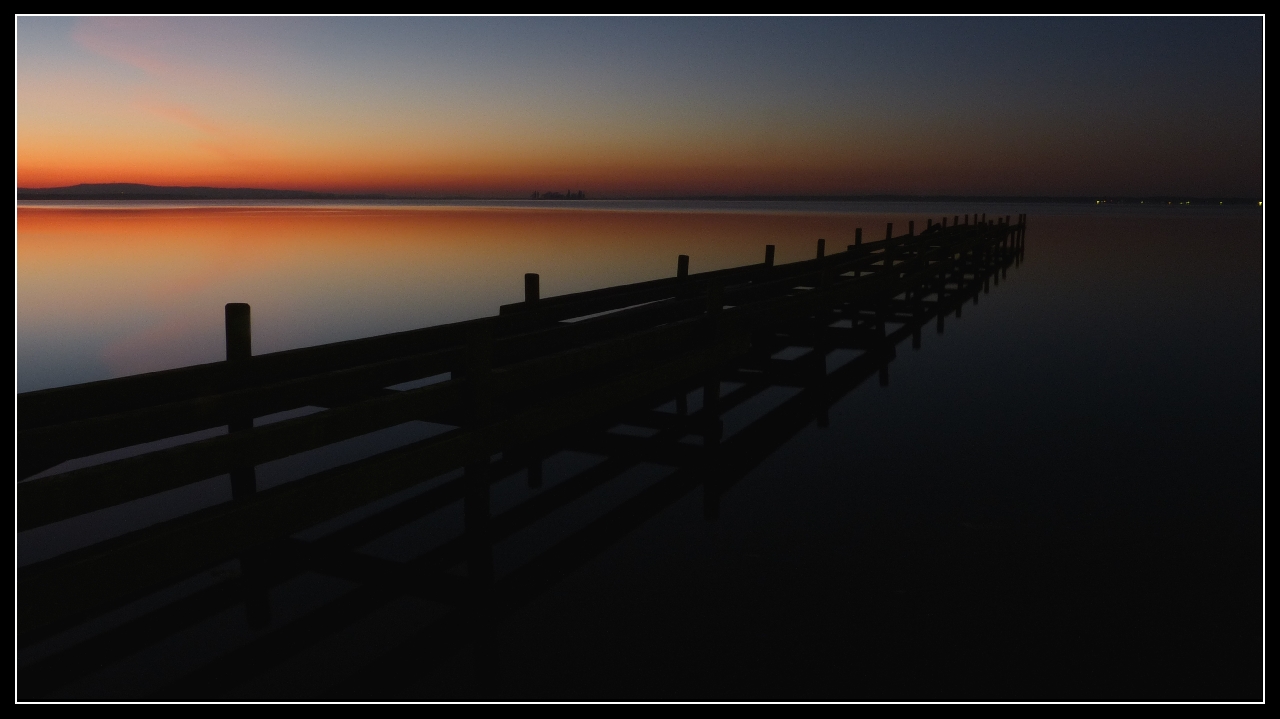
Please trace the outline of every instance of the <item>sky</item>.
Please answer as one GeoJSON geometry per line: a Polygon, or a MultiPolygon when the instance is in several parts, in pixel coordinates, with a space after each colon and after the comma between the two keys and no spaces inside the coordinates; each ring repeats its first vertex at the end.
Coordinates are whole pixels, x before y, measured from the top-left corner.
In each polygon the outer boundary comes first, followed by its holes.
{"type": "Polygon", "coordinates": [[[902,194],[1261,197],[1263,142],[1262,18],[69,18],[19,17],[15,22],[16,181],[21,188],[109,182],[524,198],[533,191],[584,190],[589,197],[902,194]]]}

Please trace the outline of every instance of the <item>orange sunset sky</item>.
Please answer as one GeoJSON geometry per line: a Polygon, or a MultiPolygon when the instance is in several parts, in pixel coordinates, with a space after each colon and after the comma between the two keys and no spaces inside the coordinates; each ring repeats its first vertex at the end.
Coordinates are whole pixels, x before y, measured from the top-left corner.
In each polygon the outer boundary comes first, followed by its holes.
{"type": "Polygon", "coordinates": [[[16,20],[17,185],[30,188],[101,182],[520,197],[534,190],[584,189],[593,197],[731,194],[1175,194],[1246,197],[1261,193],[1261,18],[702,18],[315,18],[22,18],[16,20]]]}

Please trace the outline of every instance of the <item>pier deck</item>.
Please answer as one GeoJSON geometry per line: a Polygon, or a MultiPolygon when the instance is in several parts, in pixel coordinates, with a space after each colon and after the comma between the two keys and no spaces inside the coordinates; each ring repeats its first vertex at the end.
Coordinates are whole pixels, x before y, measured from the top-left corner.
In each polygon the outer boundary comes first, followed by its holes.
{"type": "MultiPolygon", "coordinates": [[[[716,518],[721,495],[789,438],[815,420],[824,426],[827,408],[871,376],[885,384],[896,347],[936,325],[992,289],[1022,257],[1026,218],[939,224],[880,239],[829,252],[822,240],[811,260],[778,266],[770,246],[761,264],[690,275],[683,256],[674,277],[556,297],[540,298],[536,275],[526,276],[526,302],[503,306],[494,317],[292,351],[253,356],[247,305],[227,305],[227,361],[18,395],[18,531],[33,530],[212,480],[230,483],[231,499],[18,569],[18,643],[23,648],[167,590],[201,572],[236,561],[239,572],[124,620],[19,669],[20,698],[53,697],[61,686],[219,611],[243,603],[250,625],[271,625],[270,589],[307,571],[338,577],[358,587],[325,606],[214,659],[161,691],[172,698],[209,697],[332,633],[399,595],[414,595],[451,607],[458,620],[432,641],[465,641],[476,620],[509,610],[680,498],[700,489],[705,516],[716,518]],[[511,572],[495,572],[492,548],[641,465],[667,467],[667,472],[511,572]],[[263,489],[255,468],[411,422],[428,422],[440,430],[424,439],[263,489]],[[406,561],[390,561],[357,550],[377,538],[452,505],[462,507],[463,531],[406,561]],[[543,463],[566,450],[599,458],[595,463],[543,487],[543,463]],[[492,488],[519,475],[529,491],[525,500],[494,512],[492,488]],[[123,449],[135,454],[59,472],[64,461],[123,449]],[[264,424],[262,417],[306,407],[312,413],[264,424]],[[166,447],[177,436],[202,432],[214,435],[166,447]],[[327,522],[339,525],[315,538],[300,538],[327,522]]],[[[399,664],[393,651],[352,681],[364,687],[395,682],[399,664]]],[[[412,651],[424,637],[407,637],[400,651],[412,651]]]]}

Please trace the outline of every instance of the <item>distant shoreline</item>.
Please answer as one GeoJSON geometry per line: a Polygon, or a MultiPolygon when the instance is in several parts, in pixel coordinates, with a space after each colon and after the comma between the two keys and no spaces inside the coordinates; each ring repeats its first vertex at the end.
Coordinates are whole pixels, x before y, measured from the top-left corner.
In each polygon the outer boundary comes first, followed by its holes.
{"type": "Polygon", "coordinates": [[[356,196],[338,195],[319,197],[276,197],[220,195],[212,196],[104,195],[65,196],[36,193],[18,193],[17,202],[150,202],[178,204],[196,201],[350,201],[427,203],[436,202],[502,202],[530,204],[589,206],[594,202],[803,202],[826,203],[851,202],[897,202],[928,203],[935,202],[1029,204],[1181,205],[1246,206],[1258,205],[1262,201],[1237,198],[1110,198],[1102,201],[1086,198],[929,196],[859,197],[807,197],[739,196],[728,197],[712,196],[680,197],[600,197],[589,200],[565,201],[504,197],[460,196],[426,197],[408,196],[356,196]]]}
{"type": "Polygon", "coordinates": [[[596,201],[804,202],[966,202],[1084,204],[1189,204],[1255,205],[1261,202],[1261,198],[1166,196],[1130,196],[958,195],[913,195],[891,194],[857,195],[793,195],[601,196],[584,199],[542,198],[455,195],[419,196],[380,194],[356,194],[250,188],[173,187],[131,184],[110,184],[106,185],[82,185],[54,188],[16,188],[16,201],[130,201],[165,202],[237,200],[396,201],[490,201],[590,203],[596,201]]]}

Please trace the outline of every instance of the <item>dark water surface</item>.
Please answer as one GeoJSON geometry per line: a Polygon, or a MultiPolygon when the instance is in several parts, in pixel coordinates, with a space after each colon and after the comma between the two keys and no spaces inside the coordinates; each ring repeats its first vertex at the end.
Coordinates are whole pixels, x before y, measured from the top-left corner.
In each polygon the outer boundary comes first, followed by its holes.
{"type": "MultiPolygon", "coordinates": [[[[221,358],[221,303],[247,300],[254,308],[255,351],[263,352],[480,316],[519,298],[521,272],[542,272],[544,295],[670,275],[678,252],[693,255],[694,271],[758,261],[763,243],[776,243],[781,263],[810,257],[816,236],[843,248],[857,225],[878,239],[885,225],[973,211],[1030,215],[1025,261],[918,350],[900,345],[887,388],[865,381],[830,408],[827,427],[811,421],[722,496],[717,519],[705,519],[702,495],[690,493],[566,567],[549,569],[504,610],[457,620],[442,605],[408,594],[395,596],[324,632],[302,627],[351,593],[352,583],[309,571],[272,589],[267,623],[243,602],[138,646],[56,690],[63,698],[213,697],[277,699],[832,699],[1258,700],[1262,685],[1262,225],[1256,211],[1036,206],[975,208],[924,205],[734,211],[720,206],[591,212],[511,208],[375,209],[19,210],[18,389],[27,390],[221,358]],[[315,638],[246,672],[207,669],[234,648],[292,631],[316,631],[315,638]]],[[[501,579],[671,472],[643,463],[494,547],[495,573],[501,579]]],[[[179,510],[131,507],[87,522],[62,523],[18,535],[19,563],[35,561],[179,510]]],[[[234,562],[118,613],[20,649],[19,667],[29,666],[170,598],[242,573],[234,562]]],[[[390,532],[359,550],[373,557],[407,561],[460,530],[461,512],[443,510],[390,532]]],[[[600,458],[566,450],[547,460],[545,487],[600,458]]],[[[528,497],[522,474],[494,486],[494,513],[528,497]]],[[[343,460],[335,455],[276,470],[281,481],[343,460]]],[[[218,477],[205,494],[185,499],[194,507],[225,500],[218,477]]]]}

